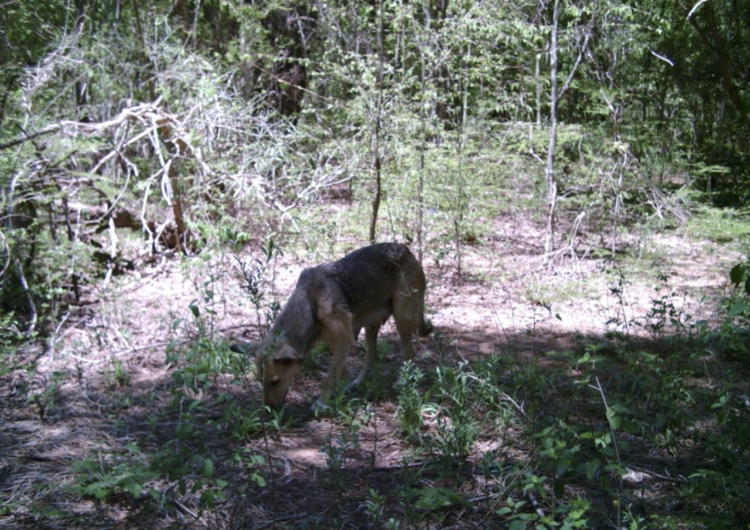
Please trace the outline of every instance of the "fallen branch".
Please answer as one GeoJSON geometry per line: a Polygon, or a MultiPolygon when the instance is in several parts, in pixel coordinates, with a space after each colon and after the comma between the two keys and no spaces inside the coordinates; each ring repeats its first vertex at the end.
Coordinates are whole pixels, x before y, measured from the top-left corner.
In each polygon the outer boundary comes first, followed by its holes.
{"type": "Polygon", "coordinates": [[[152,103],[144,103],[131,108],[124,109],[115,117],[108,121],[97,123],[86,123],[69,120],[63,120],[56,124],[50,125],[41,129],[30,133],[26,133],[13,139],[0,143],[0,151],[35,139],[41,136],[54,133],[63,130],[70,130],[90,132],[99,132],[119,125],[128,120],[134,119],[140,120],[146,112],[156,112],[161,113],[159,108],[163,99],[159,97],[152,103]]]}
{"type": "Polygon", "coordinates": [[[0,231],[0,258],[3,262],[0,268],[0,277],[1,279],[9,267],[11,258],[10,253],[10,248],[2,231],[0,231]]]}
{"type": "Polygon", "coordinates": [[[24,134],[24,135],[5,142],[0,142],[0,150],[7,149],[34,139],[44,135],[56,132],[63,128],[62,124],[54,124],[29,134],[24,134]]]}
{"type": "Polygon", "coordinates": [[[20,260],[16,259],[16,267],[20,285],[27,299],[29,314],[30,312],[29,321],[29,325],[25,335],[27,338],[31,337],[36,325],[37,319],[37,312],[35,303],[30,291],[20,260]]]}

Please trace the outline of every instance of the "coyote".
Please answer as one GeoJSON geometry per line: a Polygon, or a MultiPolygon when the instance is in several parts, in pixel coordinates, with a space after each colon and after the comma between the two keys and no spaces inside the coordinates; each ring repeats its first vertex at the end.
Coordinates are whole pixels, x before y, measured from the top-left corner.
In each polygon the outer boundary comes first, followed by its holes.
{"type": "Polygon", "coordinates": [[[381,327],[393,314],[405,359],[412,359],[414,354],[410,338],[414,332],[423,337],[430,333],[430,328],[424,318],[424,301],[426,282],[422,266],[406,246],[395,243],[382,243],[360,248],[338,261],[304,269],[293,292],[264,340],[234,349],[253,355],[255,359],[257,376],[262,383],[263,403],[277,409],[283,406],[287,392],[295,375],[299,371],[302,359],[319,341],[327,341],[333,353],[332,365],[315,406],[325,408],[336,385],[342,381],[347,354],[359,335],[360,329],[365,328],[366,356],[363,368],[357,377],[349,386],[353,387],[361,383],[376,357],[376,339],[381,327]]]}

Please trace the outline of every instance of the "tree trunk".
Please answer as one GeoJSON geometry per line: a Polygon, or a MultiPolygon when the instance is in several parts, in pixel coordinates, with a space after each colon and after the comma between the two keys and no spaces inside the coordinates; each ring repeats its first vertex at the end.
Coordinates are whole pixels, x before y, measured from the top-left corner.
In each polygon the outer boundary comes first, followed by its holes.
{"type": "MultiPolygon", "coordinates": [[[[137,36],[136,37],[141,47],[139,54],[142,65],[147,72],[150,71],[150,61],[148,55],[148,50],[143,32],[139,8],[138,0],[132,0],[133,10],[137,36]]],[[[156,89],[154,76],[146,74],[148,90],[151,101],[156,100],[156,89]]],[[[140,81],[136,82],[140,85],[140,81]]]]}
{"type": "Polygon", "coordinates": [[[168,175],[171,191],[171,204],[177,230],[177,250],[182,251],[187,253],[189,246],[188,237],[188,233],[184,219],[183,208],[180,189],[178,180],[179,174],[175,158],[169,166],[168,175]]]}
{"type": "Polygon", "coordinates": [[[559,0],[554,0],[552,33],[550,43],[550,134],[547,161],[545,171],[545,177],[547,189],[547,197],[548,215],[545,246],[545,253],[551,253],[554,249],[555,225],[555,213],[557,194],[557,185],[554,173],[554,161],[556,146],[557,112],[557,102],[558,98],[557,87],[557,36],[559,16],[559,0]]]}
{"type": "Polygon", "coordinates": [[[541,128],[542,122],[542,81],[540,73],[540,62],[541,60],[539,54],[537,54],[535,60],[535,77],[536,99],[536,123],[537,127],[541,128]]]}
{"type": "Polygon", "coordinates": [[[421,70],[420,81],[420,93],[419,108],[420,130],[421,138],[419,152],[418,193],[417,217],[417,235],[418,259],[420,263],[423,261],[424,247],[424,183],[425,157],[427,134],[424,99],[426,91],[425,64],[424,51],[420,42],[420,66],[421,70]]]}
{"type": "Polygon", "coordinates": [[[375,181],[375,190],[372,205],[372,215],[370,224],[369,237],[371,245],[376,242],[376,229],[380,204],[382,195],[381,166],[380,141],[380,132],[382,105],[383,77],[383,65],[384,61],[383,42],[383,7],[382,0],[379,3],[378,44],[379,52],[377,102],[374,138],[374,159],[375,181]]]}

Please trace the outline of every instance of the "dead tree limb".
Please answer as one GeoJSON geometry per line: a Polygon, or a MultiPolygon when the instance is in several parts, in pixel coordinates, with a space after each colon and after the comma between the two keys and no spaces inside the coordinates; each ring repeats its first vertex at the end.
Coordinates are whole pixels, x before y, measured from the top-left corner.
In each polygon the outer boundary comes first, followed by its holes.
{"type": "Polygon", "coordinates": [[[0,150],[7,149],[19,145],[37,138],[44,135],[54,133],[62,129],[62,124],[54,124],[39,130],[32,133],[24,134],[24,135],[4,142],[0,142],[0,150]]]}

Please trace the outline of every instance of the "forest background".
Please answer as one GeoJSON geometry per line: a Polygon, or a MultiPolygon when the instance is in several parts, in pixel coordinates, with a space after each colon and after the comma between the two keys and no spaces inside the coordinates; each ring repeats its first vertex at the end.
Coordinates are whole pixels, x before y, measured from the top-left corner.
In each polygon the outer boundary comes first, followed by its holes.
{"type": "MultiPolygon", "coordinates": [[[[0,375],[3,395],[0,416],[0,524],[13,528],[135,526],[355,528],[745,528],[750,522],[750,431],[747,378],[750,318],[747,203],[750,198],[750,2],[705,0],[371,1],[101,0],[0,0],[0,375]],[[330,417],[314,418],[302,391],[283,415],[261,410],[248,361],[228,350],[228,337],[256,338],[272,321],[301,267],[332,260],[367,241],[407,242],[428,270],[428,313],[437,329],[416,365],[387,362],[359,396],[341,398],[330,417]],[[578,327],[553,327],[577,319],[594,299],[600,317],[578,327]],[[292,458],[291,447],[315,447],[319,458],[292,458]]],[[[326,356],[316,349],[299,386],[314,393],[326,356]]],[[[391,344],[384,339],[382,357],[390,359],[391,344]]]]}

